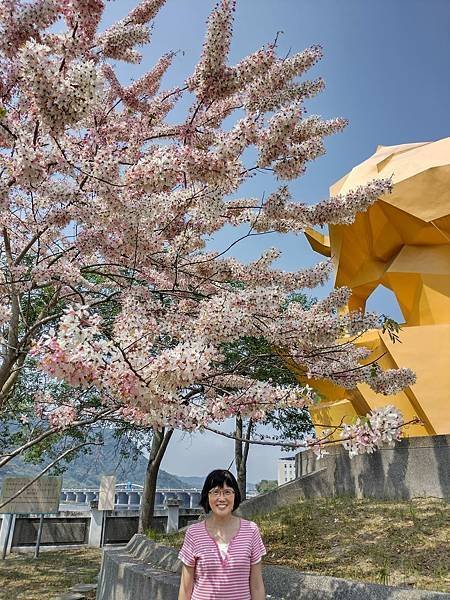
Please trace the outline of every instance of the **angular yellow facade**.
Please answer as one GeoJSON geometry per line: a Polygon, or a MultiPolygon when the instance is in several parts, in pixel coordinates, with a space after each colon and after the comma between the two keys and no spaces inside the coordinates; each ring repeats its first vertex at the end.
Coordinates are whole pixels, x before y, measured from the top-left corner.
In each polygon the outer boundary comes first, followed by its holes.
{"type": "Polygon", "coordinates": [[[388,288],[395,294],[404,318],[404,324],[400,335],[401,343],[393,343],[377,329],[369,332],[359,341],[373,350],[369,361],[381,355],[380,364],[386,368],[408,366],[416,372],[418,382],[403,392],[389,397],[376,394],[366,385],[361,385],[355,390],[345,390],[326,382],[312,382],[325,398],[313,412],[314,421],[324,425],[337,424],[342,420],[349,421],[356,415],[366,414],[370,409],[387,404],[394,404],[402,411],[406,420],[418,416],[424,424],[410,426],[406,433],[412,436],[450,433],[450,137],[436,142],[407,144],[387,147],[379,146],[375,154],[354,169],[330,188],[331,195],[342,194],[377,177],[392,177],[394,185],[393,193],[381,197],[364,213],[358,214],[352,225],[333,225],[329,227],[329,237],[311,230],[306,235],[313,249],[333,259],[335,266],[335,287],[346,286],[353,290],[348,309],[365,309],[367,299],[380,284],[388,288]]]}

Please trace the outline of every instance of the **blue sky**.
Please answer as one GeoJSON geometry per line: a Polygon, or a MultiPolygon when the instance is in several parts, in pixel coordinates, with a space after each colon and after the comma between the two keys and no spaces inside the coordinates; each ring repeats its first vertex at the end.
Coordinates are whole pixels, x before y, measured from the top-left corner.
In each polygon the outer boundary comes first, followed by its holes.
{"type": "MultiPolygon", "coordinates": [[[[294,198],[311,204],[327,196],[330,185],[374,152],[378,144],[387,145],[436,140],[450,135],[450,37],[450,0],[238,0],[230,64],[274,39],[279,30],[279,55],[300,51],[307,46],[318,43],[324,47],[325,57],[309,73],[308,77],[323,77],[327,85],[325,91],[307,104],[308,113],[330,118],[340,116],[350,120],[349,128],[327,140],[327,155],[311,163],[305,176],[290,185],[294,198]]],[[[165,88],[180,84],[191,72],[200,55],[207,17],[215,2],[211,0],[168,0],[156,18],[151,44],[143,49],[144,58],[140,66],[118,64],[120,79],[124,82],[137,77],[150,68],[162,54],[170,50],[180,50],[164,83],[165,88]]],[[[165,470],[183,475],[200,475],[215,467],[230,464],[233,454],[233,442],[208,435],[191,437],[179,434],[171,444],[162,465],[165,470]]],[[[289,235],[258,238],[251,243],[237,244],[232,253],[242,260],[253,260],[264,247],[276,245],[284,252],[278,263],[281,268],[291,270],[314,264],[318,260],[302,237],[289,235]]],[[[276,477],[276,461],[280,450],[257,447],[249,455],[249,481],[276,477]]],[[[379,289],[369,301],[368,307],[390,314],[401,321],[401,317],[390,294],[379,289]]],[[[108,3],[105,24],[125,15],[136,4],[135,0],[114,0],[108,3]]],[[[276,189],[276,183],[268,174],[244,187],[247,195],[258,196],[276,189]]],[[[230,240],[228,231],[210,243],[217,248],[225,248],[230,240]]],[[[326,287],[315,294],[321,297],[326,287]]]]}

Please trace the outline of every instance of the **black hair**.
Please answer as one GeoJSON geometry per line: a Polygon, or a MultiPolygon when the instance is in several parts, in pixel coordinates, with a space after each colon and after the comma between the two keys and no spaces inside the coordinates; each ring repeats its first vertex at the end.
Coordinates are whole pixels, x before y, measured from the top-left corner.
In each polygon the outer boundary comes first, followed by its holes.
{"type": "Polygon", "coordinates": [[[233,511],[237,509],[241,502],[241,494],[236,480],[234,476],[230,471],[223,469],[212,470],[206,478],[202,489],[201,498],[199,503],[203,508],[206,513],[210,513],[209,496],[209,491],[214,488],[218,487],[223,488],[225,484],[234,489],[234,500],[233,511]]]}

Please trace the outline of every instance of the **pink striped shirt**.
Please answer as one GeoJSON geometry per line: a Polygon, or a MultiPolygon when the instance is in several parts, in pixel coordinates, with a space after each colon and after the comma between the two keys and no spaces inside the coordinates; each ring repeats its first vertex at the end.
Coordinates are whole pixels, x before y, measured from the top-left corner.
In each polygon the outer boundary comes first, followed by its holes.
{"type": "Polygon", "coordinates": [[[251,600],[250,585],[249,585],[251,565],[256,564],[266,552],[258,527],[255,523],[241,518],[239,530],[230,541],[225,559],[222,558],[218,545],[208,532],[204,521],[189,526],[185,535],[184,543],[179,553],[179,557],[184,564],[191,567],[195,566],[194,579],[194,586],[191,600],[251,600]]]}

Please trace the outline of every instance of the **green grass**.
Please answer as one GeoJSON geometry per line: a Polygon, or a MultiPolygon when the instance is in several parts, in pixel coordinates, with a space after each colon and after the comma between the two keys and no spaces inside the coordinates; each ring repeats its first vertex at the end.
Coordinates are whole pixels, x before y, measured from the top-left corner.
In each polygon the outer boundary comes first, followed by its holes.
{"type": "Polygon", "coordinates": [[[74,585],[80,583],[94,583],[94,578],[99,572],[101,560],[101,549],[79,548],[40,552],[39,559],[34,559],[33,554],[12,554],[7,556],[6,560],[0,562],[0,600],[52,600],[57,594],[67,592],[74,585]]]}
{"type": "MultiPolygon", "coordinates": [[[[400,502],[347,498],[340,497],[304,501],[252,519],[259,524],[268,552],[263,563],[286,566],[303,571],[355,580],[441,591],[450,592],[449,566],[450,562],[450,508],[448,503],[438,499],[422,499],[400,502]]],[[[152,533],[152,539],[178,547],[183,543],[183,533],[169,536],[152,533]]]]}

